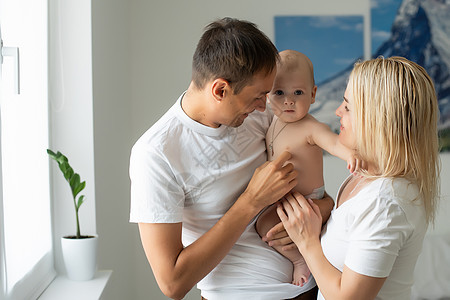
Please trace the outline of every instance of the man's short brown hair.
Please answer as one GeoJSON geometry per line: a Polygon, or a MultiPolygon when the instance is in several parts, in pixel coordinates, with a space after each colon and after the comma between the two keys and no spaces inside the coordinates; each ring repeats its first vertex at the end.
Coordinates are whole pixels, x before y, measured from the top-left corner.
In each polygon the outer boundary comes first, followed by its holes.
{"type": "Polygon", "coordinates": [[[197,88],[202,89],[207,82],[218,78],[222,78],[228,81],[233,90],[234,94],[238,94],[245,86],[251,83],[251,80],[256,73],[263,71],[269,74],[274,70],[279,57],[277,49],[266,35],[258,29],[256,25],[250,22],[229,18],[224,18],[211,23],[205,27],[205,31],[198,43],[193,59],[192,81],[197,88]]]}

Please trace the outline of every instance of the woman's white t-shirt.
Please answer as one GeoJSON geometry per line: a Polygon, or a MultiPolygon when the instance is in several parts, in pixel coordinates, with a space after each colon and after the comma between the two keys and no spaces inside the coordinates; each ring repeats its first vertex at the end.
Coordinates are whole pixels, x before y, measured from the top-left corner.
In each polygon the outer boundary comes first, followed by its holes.
{"type": "MultiPolygon", "coordinates": [[[[376,299],[384,299],[409,300],[413,281],[413,273],[417,259],[421,251],[424,236],[427,229],[424,206],[418,192],[417,186],[405,179],[380,178],[370,183],[361,190],[357,195],[334,208],[322,235],[321,242],[325,256],[332,265],[342,272],[345,265],[353,271],[366,276],[382,278],[387,277],[376,299]]],[[[320,292],[317,299],[324,299],[320,292]]]]}

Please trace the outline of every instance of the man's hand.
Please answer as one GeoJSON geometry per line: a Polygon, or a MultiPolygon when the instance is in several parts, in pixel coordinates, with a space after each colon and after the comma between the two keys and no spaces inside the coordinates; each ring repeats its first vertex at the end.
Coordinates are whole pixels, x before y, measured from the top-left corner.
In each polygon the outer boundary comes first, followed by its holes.
{"type": "Polygon", "coordinates": [[[273,161],[267,162],[255,170],[254,174],[242,196],[247,199],[248,203],[258,211],[267,206],[272,204],[289,192],[294,187],[297,185],[297,173],[294,169],[291,163],[285,164],[291,158],[291,154],[289,152],[285,151],[273,161]]]}

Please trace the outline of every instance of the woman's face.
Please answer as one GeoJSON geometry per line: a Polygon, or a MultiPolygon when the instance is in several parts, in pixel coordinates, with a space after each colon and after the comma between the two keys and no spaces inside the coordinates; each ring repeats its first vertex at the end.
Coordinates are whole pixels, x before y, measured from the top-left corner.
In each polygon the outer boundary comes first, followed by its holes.
{"type": "Polygon", "coordinates": [[[356,142],[355,135],[353,129],[352,111],[354,102],[352,90],[350,83],[347,86],[344,96],[344,99],[341,105],[337,108],[336,113],[337,116],[340,117],[340,124],[341,124],[340,128],[339,141],[345,146],[351,149],[356,149],[356,142]]]}

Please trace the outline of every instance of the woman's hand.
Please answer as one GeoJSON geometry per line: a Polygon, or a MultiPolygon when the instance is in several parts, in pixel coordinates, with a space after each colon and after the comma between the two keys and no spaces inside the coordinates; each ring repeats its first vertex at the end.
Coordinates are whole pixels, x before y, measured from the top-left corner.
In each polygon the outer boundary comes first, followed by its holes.
{"type": "Polygon", "coordinates": [[[300,193],[295,192],[286,196],[277,207],[277,212],[288,235],[297,246],[301,252],[308,245],[312,242],[320,242],[319,238],[322,224],[322,217],[318,206],[310,199],[306,200],[300,193]]]}
{"type": "Polygon", "coordinates": [[[282,222],[280,222],[273,227],[272,227],[262,239],[263,241],[267,242],[269,246],[283,246],[282,249],[284,251],[295,249],[297,249],[297,247],[289,236],[284,227],[282,222]]]}

